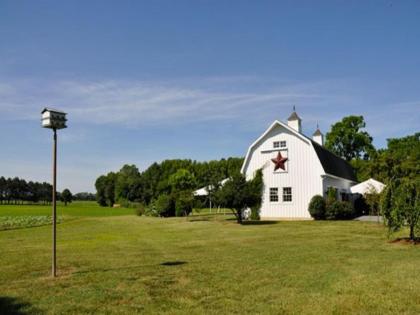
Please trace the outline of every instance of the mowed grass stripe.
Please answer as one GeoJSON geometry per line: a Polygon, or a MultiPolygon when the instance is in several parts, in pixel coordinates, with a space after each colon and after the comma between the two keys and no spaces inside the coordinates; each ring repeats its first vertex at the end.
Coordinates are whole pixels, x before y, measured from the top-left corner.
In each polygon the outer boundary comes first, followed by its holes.
{"type": "MultiPolygon", "coordinates": [[[[70,203],[66,206],[61,201],[57,205],[57,215],[62,216],[107,216],[130,215],[134,213],[134,209],[104,207],[100,207],[94,202],[89,202],[77,201],[70,203]]],[[[10,205],[4,204],[0,206],[0,216],[47,216],[45,215],[51,216],[52,210],[52,205],[10,205]]]]}

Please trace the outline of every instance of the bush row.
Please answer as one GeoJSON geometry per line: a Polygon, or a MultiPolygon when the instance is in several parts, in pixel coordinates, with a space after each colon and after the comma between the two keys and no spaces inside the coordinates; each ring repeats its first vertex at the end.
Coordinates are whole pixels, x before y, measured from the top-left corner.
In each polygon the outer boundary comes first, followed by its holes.
{"type": "Polygon", "coordinates": [[[351,219],[355,217],[355,211],[353,206],[350,202],[333,200],[334,201],[326,202],[322,196],[316,194],[311,200],[309,206],[309,211],[312,217],[316,220],[342,220],[351,219]]]}
{"type": "Polygon", "coordinates": [[[136,215],[159,216],[159,217],[188,216],[192,212],[194,200],[193,195],[189,192],[181,192],[174,194],[162,194],[152,201],[147,207],[142,204],[136,207],[136,215]]]}

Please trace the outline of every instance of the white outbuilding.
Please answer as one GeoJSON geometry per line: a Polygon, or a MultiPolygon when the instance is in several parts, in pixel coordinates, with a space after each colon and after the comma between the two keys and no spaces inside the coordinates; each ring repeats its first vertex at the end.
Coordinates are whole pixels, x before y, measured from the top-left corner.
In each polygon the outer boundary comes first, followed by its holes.
{"type": "MultiPolygon", "coordinates": [[[[209,193],[213,188],[210,184],[209,186],[203,187],[199,189],[194,191],[193,194],[195,196],[207,196],[209,193]]],[[[223,186],[229,179],[230,178],[226,178],[224,179],[218,183],[221,186],[223,186]]]]}
{"type": "Polygon", "coordinates": [[[372,178],[369,179],[356,185],[351,187],[350,191],[354,194],[359,194],[363,195],[371,193],[381,193],[382,191],[386,186],[386,185],[372,178]]]}
{"type": "Polygon", "coordinates": [[[252,179],[258,169],[262,169],[264,184],[263,198],[260,210],[261,219],[311,219],[308,209],[308,204],[314,195],[325,195],[328,187],[336,187],[338,200],[350,200],[351,187],[357,183],[353,170],[349,163],[323,147],[323,135],[318,127],[311,139],[302,133],[302,120],[294,110],[286,124],[276,119],[268,128],[248,149],[241,171],[248,179],[252,179]]]}

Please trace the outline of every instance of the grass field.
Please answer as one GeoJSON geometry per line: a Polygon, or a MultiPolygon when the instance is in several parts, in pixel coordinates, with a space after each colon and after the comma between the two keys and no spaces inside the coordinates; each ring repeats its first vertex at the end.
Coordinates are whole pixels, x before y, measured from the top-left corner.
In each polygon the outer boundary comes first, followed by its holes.
{"type": "MultiPolygon", "coordinates": [[[[0,315],[12,311],[17,314],[45,313],[96,314],[111,313],[122,314],[143,313],[192,314],[255,313],[272,314],[420,314],[420,246],[388,242],[384,228],[374,223],[356,222],[264,222],[257,224],[237,225],[231,216],[199,215],[188,218],[175,218],[167,219],[119,215],[128,209],[106,209],[108,215],[102,215],[102,209],[92,204],[75,205],[62,209],[62,215],[73,216],[71,220],[64,220],[58,227],[58,260],[59,276],[56,280],[49,277],[50,270],[51,226],[0,231],[0,315]]],[[[0,206],[0,215],[23,214],[46,214],[41,207],[21,209],[0,206]]]]}
{"type": "MultiPolygon", "coordinates": [[[[107,216],[126,215],[135,213],[133,209],[121,208],[101,207],[97,206],[96,202],[84,202],[77,201],[70,203],[66,206],[62,202],[57,203],[57,216],[107,216]]],[[[40,216],[51,215],[52,209],[52,205],[0,205],[0,216],[21,216],[25,215],[32,216],[40,216]]]]}

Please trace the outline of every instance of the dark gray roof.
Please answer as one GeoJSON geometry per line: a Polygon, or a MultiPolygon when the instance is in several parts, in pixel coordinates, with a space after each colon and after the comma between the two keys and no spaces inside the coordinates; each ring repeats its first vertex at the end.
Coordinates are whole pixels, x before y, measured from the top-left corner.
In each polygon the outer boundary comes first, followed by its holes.
{"type": "Polygon", "coordinates": [[[66,113],[60,110],[55,109],[46,107],[42,110],[41,114],[45,112],[46,111],[48,111],[62,114],[66,114],[66,113]]]}
{"type": "Polygon", "coordinates": [[[322,135],[321,130],[320,132],[319,128],[314,132],[313,136],[317,136],[322,135]]]}
{"type": "Polygon", "coordinates": [[[289,121],[292,120],[301,120],[300,118],[294,110],[288,119],[289,121]]]}
{"type": "Polygon", "coordinates": [[[311,139],[312,144],[321,163],[325,172],[325,173],[350,180],[356,182],[357,182],[352,166],[345,160],[337,156],[311,139]]]}

